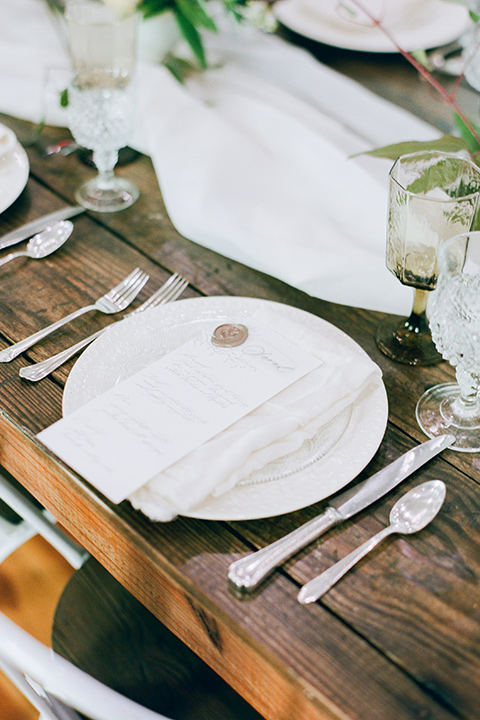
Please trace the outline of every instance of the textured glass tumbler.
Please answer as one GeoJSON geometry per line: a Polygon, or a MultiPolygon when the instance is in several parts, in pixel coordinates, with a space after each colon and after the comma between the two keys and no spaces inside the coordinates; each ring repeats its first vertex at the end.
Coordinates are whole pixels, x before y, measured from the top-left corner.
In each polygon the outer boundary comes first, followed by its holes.
{"type": "Polygon", "coordinates": [[[417,419],[424,432],[431,437],[446,433],[454,435],[455,441],[450,449],[468,452],[480,452],[480,400],[479,396],[480,374],[480,231],[462,234],[446,242],[439,252],[439,272],[437,289],[433,294],[429,309],[429,318],[432,337],[439,352],[456,370],[457,383],[446,383],[432,387],[420,398],[416,410],[417,419]]]}
{"type": "Polygon", "coordinates": [[[426,315],[426,308],[429,292],[435,288],[437,279],[437,254],[441,245],[451,237],[470,230],[475,218],[479,201],[480,171],[471,161],[459,156],[431,151],[423,151],[402,156],[396,160],[390,172],[386,262],[388,269],[404,284],[414,288],[413,310],[409,317],[401,320],[389,318],[378,328],[376,339],[377,345],[382,352],[394,360],[408,365],[428,365],[440,362],[441,357],[432,341],[426,315]]]}

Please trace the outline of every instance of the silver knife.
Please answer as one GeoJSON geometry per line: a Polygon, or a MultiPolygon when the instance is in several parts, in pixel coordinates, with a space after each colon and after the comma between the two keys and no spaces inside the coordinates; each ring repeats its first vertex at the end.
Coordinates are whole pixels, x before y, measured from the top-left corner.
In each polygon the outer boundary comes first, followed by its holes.
{"type": "Polygon", "coordinates": [[[387,466],[370,477],[332,499],[324,512],[273,543],[232,563],[229,568],[228,578],[238,588],[245,590],[252,590],[274,569],[302,548],[334,526],[339,524],[370,505],[394,488],[407,477],[455,441],[452,435],[442,435],[429,440],[411,449],[387,466]]]}
{"type": "Polygon", "coordinates": [[[0,250],[7,248],[30,237],[43,229],[49,225],[60,220],[64,220],[72,217],[84,212],[85,208],[78,206],[69,206],[48,214],[26,224],[15,230],[4,235],[0,240],[0,250]]]}

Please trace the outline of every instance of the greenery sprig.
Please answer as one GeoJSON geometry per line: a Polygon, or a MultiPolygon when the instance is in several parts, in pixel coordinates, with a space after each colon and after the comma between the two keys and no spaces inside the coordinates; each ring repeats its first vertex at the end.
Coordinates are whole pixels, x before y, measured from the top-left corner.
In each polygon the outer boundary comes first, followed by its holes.
{"type": "MultiPolygon", "coordinates": [[[[146,19],[171,10],[174,16],[181,34],[187,42],[200,66],[206,69],[207,61],[201,31],[206,30],[217,33],[218,28],[208,6],[208,0],[139,0],[137,8],[146,19]]],[[[225,12],[239,21],[243,19],[242,9],[247,6],[249,0],[220,0],[225,12]]]]}
{"type": "MultiPolygon", "coordinates": [[[[372,26],[377,27],[387,36],[397,50],[418,72],[421,78],[429,84],[452,109],[454,126],[455,126],[459,136],[447,135],[432,141],[406,141],[378,148],[365,153],[371,155],[395,160],[399,156],[408,153],[423,150],[435,149],[444,152],[455,152],[464,151],[468,153],[475,164],[480,165],[480,128],[468,118],[456,100],[458,89],[463,77],[463,72],[456,78],[451,93],[440,83],[428,69],[426,54],[422,51],[409,53],[399,45],[394,36],[383,24],[381,19],[374,16],[372,12],[364,6],[361,0],[348,0],[348,4],[354,6],[363,14],[367,16],[372,26]]],[[[474,22],[479,22],[479,17],[470,9],[470,16],[474,22]]],[[[355,13],[348,8],[350,16],[354,19],[355,13]]]]}

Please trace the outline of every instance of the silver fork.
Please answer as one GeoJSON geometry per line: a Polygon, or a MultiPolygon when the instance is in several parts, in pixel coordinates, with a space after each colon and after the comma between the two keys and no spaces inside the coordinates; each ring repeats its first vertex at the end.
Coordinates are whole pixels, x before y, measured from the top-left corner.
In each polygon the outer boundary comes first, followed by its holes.
{"type": "Polygon", "coordinates": [[[97,310],[106,314],[112,314],[124,310],[135,298],[148,280],[149,275],[137,268],[110,291],[98,299],[95,303],[83,307],[77,310],[56,322],[9,347],[0,352],[0,362],[9,362],[21,353],[67,323],[90,311],[97,310]]]}
{"type": "MultiPolygon", "coordinates": [[[[103,333],[109,326],[100,330],[72,346],[41,362],[22,368],[19,373],[22,378],[32,381],[37,381],[42,379],[62,365],[62,364],[75,355],[103,333]]],[[[144,311],[149,308],[158,306],[176,300],[188,285],[188,281],[177,273],[172,276],[140,306],[126,315],[117,323],[126,318],[144,311]]]]}

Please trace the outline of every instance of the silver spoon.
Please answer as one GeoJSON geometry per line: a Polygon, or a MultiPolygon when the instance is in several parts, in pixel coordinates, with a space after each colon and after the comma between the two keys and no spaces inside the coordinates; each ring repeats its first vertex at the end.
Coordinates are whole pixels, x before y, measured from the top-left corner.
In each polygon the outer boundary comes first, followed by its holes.
{"type": "Polygon", "coordinates": [[[388,536],[394,533],[409,534],[419,531],[432,521],[439,511],[444,501],[446,492],[445,484],[439,480],[432,480],[415,487],[398,500],[390,512],[390,524],[345,557],[302,587],[298,595],[299,602],[303,604],[314,602],[325,593],[350,569],[362,558],[388,536]]]}
{"type": "Polygon", "coordinates": [[[47,227],[30,239],[25,250],[11,253],[0,259],[0,266],[5,264],[11,260],[23,256],[35,259],[40,259],[49,255],[61,247],[70,236],[74,227],[71,221],[66,220],[58,222],[47,227]]]}

